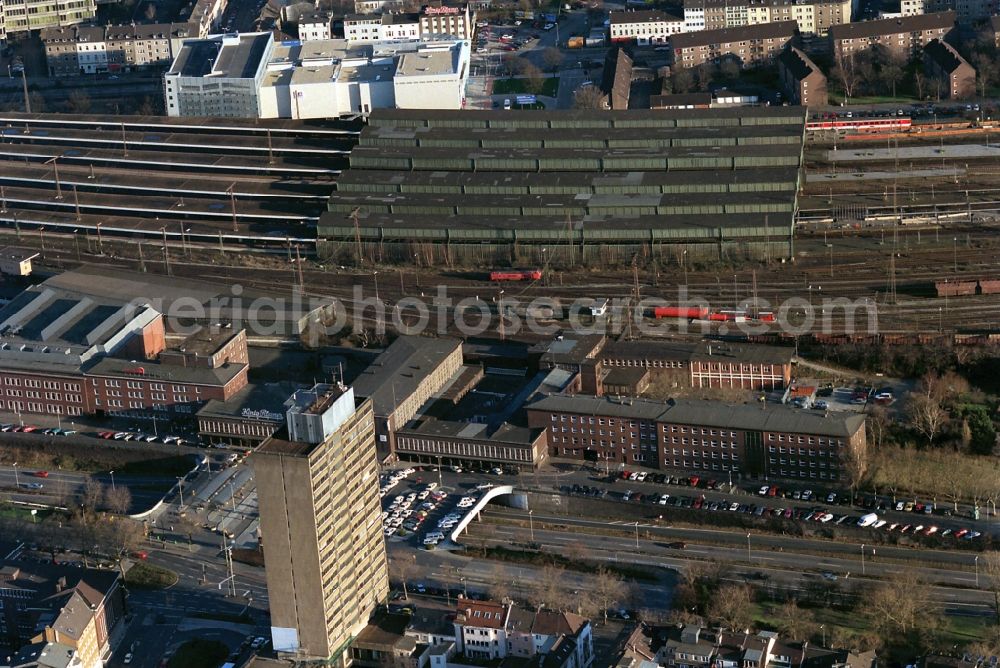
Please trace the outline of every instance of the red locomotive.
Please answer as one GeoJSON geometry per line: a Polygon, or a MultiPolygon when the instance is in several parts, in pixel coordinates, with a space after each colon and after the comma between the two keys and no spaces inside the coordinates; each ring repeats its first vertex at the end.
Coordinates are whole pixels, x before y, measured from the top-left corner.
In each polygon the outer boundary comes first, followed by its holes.
{"type": "Polygon", "coordinates": [[[516,270],[492,271],[489,276],[491,281],[515,281],[538,280],[542,279],[542,271],[535,269],[533,270],[516,270]]]}

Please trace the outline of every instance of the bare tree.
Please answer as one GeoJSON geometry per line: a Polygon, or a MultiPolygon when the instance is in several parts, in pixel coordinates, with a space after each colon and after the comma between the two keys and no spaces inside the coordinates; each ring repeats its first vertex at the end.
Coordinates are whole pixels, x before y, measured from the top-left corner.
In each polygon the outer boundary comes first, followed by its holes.
{"type": "Polygon", "coordinates": [[[846,55],[838,49],[835,54],[834,65],[831,74],[840,84],[847,98],[853,97],[860,78],[857,66],[857,57],[853,54],[846,55]]]}
{"type": "Polygon", "coordinates": [[[671,78],[672,82],[672,88],[674,93],[687,93],[691,91],[695,83],[695,79],[693,74],[689,68],[681,68],[674,72],[671,78]]]}
{"type": "Polygon", "coordinates": [[[862,440],[855,444],[849,444],[844,456],[844,466],[849,477],[849,482],[851,493],[851,504],[854,505],[854,499],[858,489],[866,479],[870,460],[867,440],[862,440]]]}
{"type": "Polygon", "coordinates": [[[487,594],[490,599],[497,601],[501,601],[510,596],[510,584],[506,570],[502,565],[497,563],[493,565],[486,577],[487,587],[487,594]]]}
{"type": "Polygon", "coordinates": [[[602,567],[598,569],[592,580],[592,590],[603,612],[605,622],[607,622],[608,610],[612,605],[619,602],[627,596],[627,588],[622,578],[615,573],[602,567]]]}
{"type": "Polygon", "coordinates": [[[85,481],[81,496],[81,503],[83,510],[87,513],[93,513],[103,504],[105,497],[105,489],[103,484],[95,478],[89,476],[85,481]]]}
{"type": "Polygon", "coordinates": [[[986,588],[994,595],[994,604],[996,619],[996,624],[1000,627],[1000,552],[996,551],[988,551],[980,555],[980,562],[979,567],[982,571],[986,584],[986,588]]]}
{"type": "Polygon", "coordinates": [[[918,100],[923,100],[927,82],[926,76],[924,74],[920,69],[914,70],[914,85],[918,100]]]}
{"type": "Polygon", "coordinates": [[[928,393],[913,392],[909,397],[906,408],[906,412],[913,428],[927,438],[927,443],[931,444],[947,422],[948,416],[939,399],[928,393]]]}
{"type": "Polygon", "coordinates": [[[67,108],[70,113],[79,114],[85,114],[89,112],[91,108],[91,100],[89,95],[85,92],[81,90],[74,90],[69,96],[67,100],[67,108]]]}
{"type": "Polygon", "coordinates": [[[105,490],[104,498],[104,502],[109,511],[123,515],[127,513],[132,503],[132,497],[131,493],[127,487],[119,484],[112,488],[105,490]]]}
{"type": "Polygon", "coordinates": [[[574,95],[574,108],[581,109],[606,109],[605,102],[605,96],[597,86],[586,86],[577,90],[574,95]]]}
{"type": "Polygon", "coordinates": [[[556,70],[563,61],[563,53],[558,48],[552,47],[546,47],[542,53],[542,61],[546,68],[553,70],[556,70]]]}
{"type": "Polygon", "coordinates": [[[794,599],[790,599],[781,606],[777,613],[778,626],[782,634],[794,641],[800,642],[808,639],[816,629],[812,619],[811,611],[799,607],[794,599]]]}
{"type": "Polygon", "coordinates": [[[707,610],[707,616],[711,619],[718,621],[723,627],[736,631],[748,628],[752,620],[751,616],[752,606],[752,590],[750,586],[745,584],[727,584],[717,590],[707,610]]]}
{"type": "Polygon", "coordinates": [[[864,611],[869,620],[872,630],[885,640],[898,642],[913,638],[914,632],[925,633],[928,619],[935,616],[932,612],[936,606],[927,586],[912,574],[894,576],[868,590],[864,603],[864,611]]]}
{"type": "Polygon", "coordinates": [[[404,598],[408,601],[408,582],[413,576],[416,571],[416,564],[414,559],[406,558],[397,558],[391,560],[390,565],[396,576],[400,579],[403,589],[404,598]]]}
{"type": "Polygon", "coordinates": [[[544,88],[545,82],[545,77],[543,73],[537,66],[530,62],[526,61],[520,74],[527,79],[527,89],[531,92],[536,94],[541,93],[544,88]]]}

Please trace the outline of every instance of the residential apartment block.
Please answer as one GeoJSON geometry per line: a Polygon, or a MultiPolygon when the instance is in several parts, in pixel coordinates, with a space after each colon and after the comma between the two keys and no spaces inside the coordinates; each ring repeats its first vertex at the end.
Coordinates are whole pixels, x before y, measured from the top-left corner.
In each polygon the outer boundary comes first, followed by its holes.
{"type": "Polygon", "coordinates": [[[729,472],[831,481],[847,479],[844,464],[849,451],[863,452],[865,445],[865,422],[863,414],[833,415],[769,405],[739,405],[693,400],[677,400],[664,403],[637,399],[615,399],[581,396],[552,395],[527,406],[529,426],[547,429],[550,454],[554,456],[691,471],[717,475],[729,472]]]}
{"type": "Polygon", "coordinates": [[[198,37],[198,25],[191,23],[126,25],[116,26],[74,26],[43,29],[40,34],[45,50],[49,76],[71,76],[109,72],[133,71],[152,67],[169,65],[178,52],[183,40],[198,37]]]}
{"type": "Polygon", "coordinates": [[[421,12],[402,12],[375,14],[356,14],[344,18],[344,35],[348,42],[402,41],[420,39],[448,39],[471,40],[474,30],[475,15],[467,5],[461,8],[445,6],[439,7],[426,6],[421,12]]]}
{"type": "Polygon", "coordinates": [[[720,63],[723,59],[732,58],[744,69],[772,63],[789,42],[797,38],[797,25],[795,21],[784,21],[775,23],[765,23],[736,28],[705,30],[674,35],[669,40],[674,67],[695,67],[705,63],[720,63]]]}
{"type": "Polygon", "coordinates": [[[327,40],[333,37],[331,29],[331,17],[327,12],[319,11],[300,15],[297,22],[299,39],[303,41],[308,41],[327,40]]]}
{"type": "Polygon", "coordinates": [[[953,99],[963,99],[974,97],[977,91],[976,78],[976,71],[953,47],[943,40],[933,39],[924,48],[923,61],[931,90],[936,92],[942,97],[953,99]]]}
{"type": "Polygon", "coordinates": [[[632,11],[611,11],[610,16],[610,38],[612,42],[633,41],[640,45],[665,43],[670,36],[685,31],[685,19],[656,10],[634,10],[632,11]]]}
{"type": "Polygon", "coordinates": [[[913,16],[859,22],[833,27],[828,34],[831,50],[836,58],[842,58],[877,45],[881,46],[897,57],[906,60],[919,55],[924,47],[934,39],[944,40],[950,37],[955,28],[956,16],[954,10],[913,16]]]}
{"type": "MultiPolygon", "coordinates": [[[[919,3],[920,13],[932,13],[953,10],[956,14],[956,22],[966,26],[986,20],[1000,12],[1000,8],[996,0],[900,0],[906,3],[919,3]]],[[[904,7],[901,3],[901,12],[904,7]]]]}
{"type": "Polygon", "coordinates": [[[816,0],[811,2],[794,0],[685,0],[683,4],[685,31],[713,30],[792,20],[796,22],[800,32],[804,34],[825,35],[831,26],[851,23],[852,0],[816,0]]]}
{"type": "Polygon", "coordinates": [[[93,0],[4,0],[0,5],[0,44],[5,43],[9,35],[54,27],[66,26],[88,22],[95,18],[97,3],[93,0]]]}
{"type": "Polygon", "coordinates": [[[828,105],[827,83],[826,77],[822,72],[804,52],[793,46],[789,46],[778,58],[778,67],[779,77],[787,102],[797,105],[818,107],[828,105]]]}
{"type": "Polygon", "coordinates": [[[32,564],[10,559],[0,562],[0,646],[7,648],[5,654],[16,653],[28,659],[58,652],[68,665],[80,668],[102,668],[113,651],[125,617],[125,596],[119,571],[79,569],[62,566],[32,564]]]}
{"type": "Polygon", "coordinates": [[[356,399],[352,387],[319,384],[308,390],[297,390],[285,404],[285,429],[264,442],[250,458],[258,488],[261,537],[265,560],[273,646],[280,655],[329,659],[342,666],[349,663],[350,642],[364,629],[377,605],[387,600],[389,585],[379,494],[372,400],[356,399]]]}

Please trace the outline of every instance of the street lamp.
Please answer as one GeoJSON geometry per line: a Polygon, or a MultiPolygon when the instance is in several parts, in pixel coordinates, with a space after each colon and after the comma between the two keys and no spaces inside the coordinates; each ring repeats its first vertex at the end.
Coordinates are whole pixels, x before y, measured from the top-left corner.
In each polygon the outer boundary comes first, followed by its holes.
{"type": "Polygon", "coordinates": [[[861,558],[862,574],[865,575],[865,544],[861,544],[861,558]]]}
{"type": "Polygon", "coordinates": [[[17,470],[18,466],[18,462],[14,462],[13,467],[14,471],[15,483],[15,487],[19,488],[19,480],[17,470]]]}
{"type": "Polygon", "coordinates": [[[109,472],[111,480],[112,490],[114,491],[116,490],[115,485],[114,475],[115,471],[114,470],[110,470],[109,472]]]}
{"type": "Polygon", "coordinates": [[[179,488],[180,506],[182,509],[184,505],[183,492],[183,485],[184,477],[177,477],[179,488]]]}
{"type": "Polygon", "coordinates": [[[979,588],[980,584],[979,580],[979,576],[978,565],[979,555],[975,555],[974,560],[975,569],[976,587],[979,588]]]}
{"type": "Polygon", "coordinates": [[[639,523],[637,520],[635,523],[635,539],[636,549],[638,552],[639,546],[639,538],[638,529],[639,523]]]}
{"type": "Polygon", "coordinates": [[[953,237],[953,268],[955,273],[957,273],[957,237],[953,237]]]}
{"type": "Polygon", "coordinates": [[[534,542],[533,525],[533,510],[529,510],[529,529],[531,542],[534,542]]]}
{"type": "Polygon", "coordinates": [[[379,293],[377,277],[378,271],[373,271],[373,278],[376,301],[380,301],[379,297],[379,293]]]}
{"type": "Polygon", "coordinates": [[[751,542],[750,544],[751,533],[747,531],[747,547],[748,559],[748,563],[752,563],[751,550],[751,542]]]}

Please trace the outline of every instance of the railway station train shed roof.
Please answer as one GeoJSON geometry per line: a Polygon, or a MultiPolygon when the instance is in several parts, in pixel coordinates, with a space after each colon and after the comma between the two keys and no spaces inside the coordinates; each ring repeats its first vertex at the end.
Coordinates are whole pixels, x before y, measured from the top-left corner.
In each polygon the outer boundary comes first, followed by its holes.
{"type": "Polygon", "coordinates": [[[765,109],[574,111],[477,111],[377,110],[371,114],[319,222],[318,236],[334,241],[400,241],[491,243],[605,243],[745,239],[777,237],[789,245],[802,157],[805,111],[800,106],[765,109]]]}

